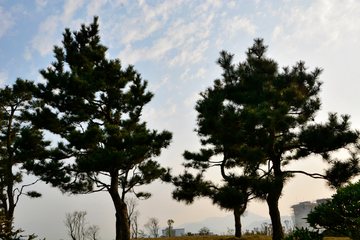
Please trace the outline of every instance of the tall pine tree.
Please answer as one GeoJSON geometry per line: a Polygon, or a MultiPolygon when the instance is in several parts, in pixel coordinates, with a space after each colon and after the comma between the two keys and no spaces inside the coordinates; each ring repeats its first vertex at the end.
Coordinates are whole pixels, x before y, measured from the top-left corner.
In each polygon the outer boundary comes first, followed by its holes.
{"type": "Polygon", "coordinates": [[[153,94],[146,91],[147,83],[131,65],[123,70],[119,59],[109,60],[105,57],[106,47],[100,44],[97,16],[89,26],[82,25],[79,31],[71,32],[68,28],[63,35],[63,47],[54,46],[54,52],[56,60],[49,68],[39,71],[47,83],[38,85],[35,95],[39,100],[39,108],[34,112],[29,114],[35,124],[40,127],[60,136],[64,140],[53,153],[51,160],[41,161],[27,167],[44,180],[58,186],[62,191],[76,194],[106,191],[110,194],[116,211],[116,240],[130,240],[130,231],[128,223],[128,216],[125,199],[128,193],[134,193],[139,197],[150,198],[150,193],[136,191],[136,187],[149,184],[160,177],[166,171],[152,158],[160,155],[161,149],[166,148],[170,143],[173,134],[167,131],[159,132],[148,129],[145,122],[140,119],[144,106],[152,100],[153,94]]]}
{"type": "MultiPolygon", "coordinates": [[[[233,55],[222,50],[218,63],[223,69],[222,78],[214,81],[214,85],[201,94],[202,98],[197,102],[196,107],[198,114],[197,122],[198,126],[196,130],[204,147],[213,146],[201,150],[199,154],[188,154],[188,158],[193,161],[192,166],[197,168],[208,167],[209,159],[212,155],[223,154],[224,161],[218,163],[226,169],[237,168],[233,174],[247,176],[250,181],[251,194],[266,201],[268,205],[273,229],[273,240],[279,240],[283,238],[283,234],[278,205],[285,182],[297,174],[302,174],[315,178],[326,179],[330,186],[339,187],[359,173],[359,162],[355,152],[349,160],[338,160],[331,157],[333,151],[356,144],[359,136],[358,132],[350,129],[349,122],[349,116],[345,115],[340,118],[334,113],[329,114],[329,121],[323,124],[316,123],[314,119],[321,106],[319,95],[321,83],[318,79],[322,70],[318,68],[311,72],[307,71],[304,62],[297,62],[293,68],[284,67],[280,72],[277,62],[264,56],[268,47],[263,44],[263,39],[256,39],[253,46],[247,50],[247,60],[234,66],[233,61],[233,55]],[[290,166],[283,168],[290,163],[313,155],[321,155],[325,161],[329,164],[329,168],[323,173],[309,173],[301,169],[289,170],[290,166]]],[[[244,184],[239,180],[238,185],[244,184]]]]}

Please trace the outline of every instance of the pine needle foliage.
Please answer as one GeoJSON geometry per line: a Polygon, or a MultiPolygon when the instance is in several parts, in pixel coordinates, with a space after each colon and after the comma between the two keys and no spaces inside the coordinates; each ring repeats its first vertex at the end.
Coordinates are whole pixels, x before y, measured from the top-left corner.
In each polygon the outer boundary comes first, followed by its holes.
{"type": "Polygon", "coordinates": [[[186,175],[181,176],[180,182],[188,184],[190,190],[200,190],[189,183],[196,182],[205,183],[201,179],[203,172],[210,167],[220,166],[220,173],[228,187],[240,189],[244,188],[246,193],[266,201],[268,205],[273,228],[273,240],[281,240],[284,236],[280,220],[280,215],[278,204],[285,183],[297,174],[303,174],[313,178],[326,180],[330,187],[338,188],[360,173],[358,153],[356,146],[359,136],[358,131],[350,129],[349,115],[339,116],[335,113],[330,113],[328,121],[324,123],[315,123],[315,117],[321,107],[321,103],[319,95],[322,83],[319,79],[322,69],[316,68],[312,71],[308,71],[303,61],[299,61],[292,67],[285,67],[279,70],[278,63],[266,56],[267,47],[262,39],[255,39],[253,46],[248,49],[246,61],[236,64],[232,63],[234,55],[224,51],[220,52],[220,57],[217,62],[223,71],[220,79],[216,79],[213,85],[200,94],[202,98],[196,103],[197,117],[197,132],[203,146],[198,153],[185,152],[184,157],[188,160],[184,165],[189,168],[198,169],[200,172],[198,177],[186,175]],[[290,163],[311,157],[317,155],[321,156],[329,167],[322,173],[313,173],[298,169],[291,170],[290,163]],[[349,159],[341,160],[334,158],[332,153],[342,148],[347,148],[351,150],[349,159]],[[211,159],[218,154],[222,159],[216,162],[211,159]]]}
{"type": "Polygon", "coordinates": [[[138,197],[150,198],[150,193],[136,191],[136,187],[149,184],[160,177],[166,171],[152,158],[160,155],[162,149],[167,147],[170,143],[173,134],[167,131],[158,132],[147,128],[146,123],[141,121],[141,114],[146,104],[150,102],[154,95],[146,90],[148,82],[142,79],[140,74],[131,65],[124,69],[119,59],[109,60],[104,56],[108,48],[100,44],[98,18],[94,16],[94,21],[88,26],[82,25],[80,30],[72,32],[67,28],[63,34],[62,47],[54,46],[55,61],[47,68],[39,71],[47,83],[38,85],[34,93],[39,100],[37,109],[29,116],[36,125],[61,137],[62,141],[54,151],[51,159],[38,162],[29,168],[44,180],[66,192],[77,194],[105,191],[109,192],[116,210],[116,239],[129,240],[130,236],[125,199],[126,194],[133,193],[138,197]]]}

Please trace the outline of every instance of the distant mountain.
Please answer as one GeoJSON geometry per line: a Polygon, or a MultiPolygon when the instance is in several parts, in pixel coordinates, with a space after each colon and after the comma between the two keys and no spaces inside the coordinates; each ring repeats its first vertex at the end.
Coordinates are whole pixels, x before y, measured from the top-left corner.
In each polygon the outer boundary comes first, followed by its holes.
{"type": "MultiPolygon", "coordinates": [[[[196,234],[201,228],[205,227],[209,228],[212,233],[217,234],[227,234],[227,228],[234,229],[234,214],[230,214],[224,217],[216,217],[208,218],[202,221],[197,222],[185,223],[177,226],[174,228],[185,228],[185,233],[191,232],[196,234]]],[[[245,216],[241,218],[242,227],[242,231],[248,230],[252,230],[257,226],[260,230],[261,224],[266,222],[271,223],[270,218],[265,217],[246,211],[245,216]]],[[[292,223],[291,216],[282,216],[281,218],[283,223],[286,219],[292,223]]]]}

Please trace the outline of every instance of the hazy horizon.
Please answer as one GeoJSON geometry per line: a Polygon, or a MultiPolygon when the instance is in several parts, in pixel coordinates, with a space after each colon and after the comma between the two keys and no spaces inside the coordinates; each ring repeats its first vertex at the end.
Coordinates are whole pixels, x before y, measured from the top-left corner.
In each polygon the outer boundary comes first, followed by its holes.
{"type": "MultiPolygon", "coordinates": [[[[358,106],[360,99],[358,91],[360,71],[358,58],[360,50],[357,46],[360,39],[360,1],[355,1],[295,0],[273,1],[241,1],[201,0],[197,1],[179,0],[175,1],[85,0],[50,1],[46,0],[23,1],[19,0],[0,0],[0,87],[14,83],[18,77],[39,82],[43,81],[38,71],[47,67],[54,60],[52,50],[54,45],[61,45],[63,29],[79,30],[81,24],[91,24],[94,15],[99,16],[101,43],[109,48],[106,57],[110,59],[120,58],[124,67],[131,63],[149,84],[149,90],[156,94],[153,100],[144,110],[143,119],[151,129],[171,131],[174,135],[172,143],[157,159],[162,166],[172,168],[176,175],[183,171],[181,164],[184,160],[182,154],[185,150],[196,151],[200,148],[199,138],[193,130],[196,126],[196,112],[194,108],[200,92],[212,85],[214,80],[221,77],[221,70],[215,63],[222,49],[235,54],[235,62],[244,61],[247,48],[251,46],[254,38],[264,38],[265,44],[269,46],[267,55],[279,63],[279,67],[292,66],[299,60],[304,60],[310,71],[317,67],[325,69],[319,80],[323,82],[321,94],[322,106],[316,119],[317,123],[326,121],[328,112],[351,115],[352,128],[360,129],[360,112],[358,106]]],[[[65,213],[76,211],[88,211],[87,220],[90,224],[100,225],[101,240],[113,239],[115,235],[115,213],[110,196],[107,192],[75,196],[62,195],[58,190],[39,182],[32,188],[44,194],[41,199],[29,199],[22,195],[15,213],[15,227],[24,229],[28,233],[35,233],[42,239],[69,239],[64,225],[65,213]]],[[[174,226],[211,217],[223,217],[230,214],[212,205],[209,199],[199,199],[191,206],[171,200],[172,185],[156,182],[144,188],[153,194],[151,199],[139,203],[141,229],[149,217],[157,217],[164,226],[168,219],[174,219],[174,226]]],[[[279,204],[281,215],[291,215],[291,205],[301,202],[330,197],[335,192],[326,186],[324,181],[311,179],[305,176],[297,176],[286,184],[279,204]]],[[[312,172],[322,171],[325,163],[318,157],[311,157],[306,160],[291,164],[288,169],[300,168],[312,172]]],[[[264,217],[268,216],[267,205],[263,202],[255,201],[250,203],[247,210],[264,217]]],[[[220,181],[219,169],[212,169],[207,176],[212,179],[220,181]]],[[[34,179],[30,176],[24,178],[24,184],[34,179]]],[[[343,151],[339,156],[347,156],[343,151]]]]}

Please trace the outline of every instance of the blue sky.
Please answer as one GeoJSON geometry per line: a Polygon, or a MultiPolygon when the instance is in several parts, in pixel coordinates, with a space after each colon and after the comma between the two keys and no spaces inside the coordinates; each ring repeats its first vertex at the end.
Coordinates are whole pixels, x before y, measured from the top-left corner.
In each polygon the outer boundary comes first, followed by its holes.
{"type": "MultiPolygon", "coordinates": [[[[101,43],[109,47],[107,58],[120,58],[123,65],[134,64],[136,68],[149,83],[149,89],[155,93],[154,100],[144,109],[143,120],[148,121],[148,126],[159,130],[166,129],[174,133],[173,143],[157,160],[165,167],[172,167],[175,173],[182,173],[183,150],[196,151],[199,147],[199,140],[194,132],[196,116],[194,108],[199,92],[204,91],[221,73],[215,62],[223,49],[235,54],[235,62],[244,61],[246,49],[252,45],[253,38],[263,38],[269,47],[268,56],[276,60],[280,66],[290,66],[303,59],[311,70],[318,66],[324,69],[320,79],[324,82],[320,96],[323,104],[316,120],[321,122],[326,120],[328,112],[351,115],[352,126],[360,130],[360,117],[358,104],[360,100],[358,92],[360,71],[359,64],[360,49],[358,45],[360,38],[360,1],[327,1],[323,0],[305,1],[270,1],[256,0],[252,1],[198,0],[194,1],[178,0],[171,1],[81,0],[56,1],[44,0],[0,0],[0,87],[11,84],[19,77],[39,82],[43,81],[38,71],[49,66],[53,60],[53,45],[60,45],[64,29],[78,30],[82,23],[90,23],[95,15],[99,16],[101,43]]],[[[25,229],[27,233],[37,233],[39,238],[56,239],[68,239],[63,222],[66,212],[87,211],[88,223],[100,225],[102,239],[112,239],[114,235],[114,210],[108,193],[100,193],[83,196],[66,196],[42,183],[33,188],[43,192],[43,198],[34,200],[22,198],[15,213],[15,226],[25,229]]],[[[152,198],[139,204],[141,226],[151,217],[157,217],[164,227],[168,219],[173,219],[176,226],[186,222],[200,221],[208,217],[225,216],[230,212],[220,211],[207,200],[200,200],[190,206],[171,200],[172,186],[157,182],[145,188],[153,193],[152,198]]],[[[298,176],[286,185],[280,204],[281,215],[291,215],[290,206],[299,202],[332,196],[333,192],[321,181],[298,176]]],[[[292,165],[288,168],[300,168],[313,172],[320,171],[325,167],[320,159],[313,157],[292,165]]],[[[259,215],[268,216],[267,204],[255,202],[250,204],[248,210],[259,215]]],[[[219,179],[219,171],[215,169],[208,173],[212,179],[219,179]]],[[[30,176],[23,180],[28,181],[34,179],[30,176]]],[[[338,157],[347,157],[342,152],[338,157]]]]}

